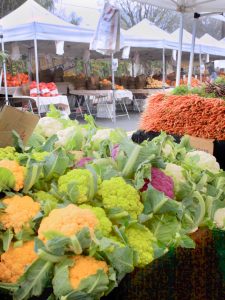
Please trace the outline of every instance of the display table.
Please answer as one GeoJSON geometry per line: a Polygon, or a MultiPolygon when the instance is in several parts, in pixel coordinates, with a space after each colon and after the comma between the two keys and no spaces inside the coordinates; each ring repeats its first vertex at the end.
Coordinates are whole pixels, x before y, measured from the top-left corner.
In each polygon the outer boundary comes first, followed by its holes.
{"type": "MultiPolygon", "coordinates": [[[[150,89],[133,89],[129,90],[134,94],[137,94],[152,95],[156,93],[162,92],[164,91],[163,88],[154,88],[150,89]]],[[[172,90],[174,88],[165,88],[166,93],[167,92],[172,90]]]]}
{"type": "MultiPolygon", "coordinates": [[[[18,87],[7,87],[8,95],[11,96],[13,95],[18,87]]],[[[4,86],[0,88],[0,95],[5,95],[5,90],[4,86]]]]}
{"type": "Polygon", "coordinates": [[[26,96],[22,95],[22,91],[21,88],[17,88],[14,94],[13,95],[13,99],[18,99],[22,101],[25,100],[30,100],[31,102],[33,101],[35,102],[37,107],[39,106],[40,107],[39,112],[44,112],[48,111],[48,106],[52,104],[57,105],[63,110],[65,111],[65,113],[69,115],[71,113],[67,96],[63,95],[56,96],[50,97],[36,97],[26,96]]]}
{"type": "MultiPolygon", "coordinates": [[[[80,96],[86,96],[91,97],[89,96],[100,97],[98,96],[106,97],[106,96],[111,100],[113,93],[113,91],[111,90],[72,90],[71,89],[70,94],[80,96]]],[[[125,98],[133,99],[133,95],[132,91],[128,90],[115,90],[114,92],[115,98],[119,100],[125,98]]]]}

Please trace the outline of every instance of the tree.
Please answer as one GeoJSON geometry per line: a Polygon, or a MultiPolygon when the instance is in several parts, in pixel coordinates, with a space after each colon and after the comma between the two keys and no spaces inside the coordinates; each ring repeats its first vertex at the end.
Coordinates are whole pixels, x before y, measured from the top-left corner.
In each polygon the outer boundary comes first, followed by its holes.
{"type": "MultiPolygon", "coordinates": [[[[25,2],[27,1],[25,0],[1,0],[0,3],[0,18],[1,18],[8,14],[19,7],[20,6],[25,2]]],[[[51,0],[34,0],[38,3],[47,9],[52,10],[54,9],[54,3],[57,1],[51,0]]]]}
{"type": "MultiPolygon", "coordinates": [[[[126,29],[131,27],[140,22],[142,19],[146,18],[162,29],[172,33],[175,30],[179,27],[179,13],[169,10],[156,7],[146,4],[135,2],[128,0],[119,0],[116,2],[120,5],[121,13],[122,26],[126,29]]],[[[222,22],[211,18],[212,17],[205,17],[198,20],[197,32],[197,36],[200,37],[204,34],[208,33],[218,39],[221,39],[222,22]]],[[[184,28],[190,32],[192,32],[193,14],[186,14],[184,17],[184,28]]]]}
{"type": "Polygon", "coordinates": [[[145,18],[149,20],[161,28],[172,32],[173,31],[178,27],[179,22],[179,18],[176,12],[170,11],[166,9],[155,7],[151,5],[134,2],[132,2],[129,0],[118,0],[117,2],[120,7],[121,11],[121,16],[122,24],[126,29],[131,27],[138,23],[143,19],[145,18]]]}

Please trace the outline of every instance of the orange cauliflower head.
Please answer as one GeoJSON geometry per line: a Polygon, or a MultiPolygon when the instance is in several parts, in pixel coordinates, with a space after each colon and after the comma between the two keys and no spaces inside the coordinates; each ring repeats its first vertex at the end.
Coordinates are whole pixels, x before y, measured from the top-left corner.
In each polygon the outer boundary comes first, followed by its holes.
{"type": "Polygon", "coordinates": [[[2,201],[6,208],[4,209],[4,213],[0,214],[0,222],[6,229],[11,228],[13,228],[15,233],[17,233],[22,229],[23,225],[28,225],[28,222],[39,212],[40,208],[40,204],[34,201],[31,197],[27,196],[19,197],[21,196],[16,195],[10,198],[6,198],[2,201]]]}
{"type": "Polygon", "coordinates": [[[15,183],[14,190],[17,191],[21,190],[22,189],[24,185],[25,173],[25,167],[19,165],[18,162],[11,160],[1,160],[0,163],[0,167],[8,169],[14,176],[15,178],[15,183]]]}
{"type": "Polygon", "coordinates": [[[73,266],[69,268],[69,277],[70,283],[73,289],[74,289],[78,288],[81,281],[81,280],[86,278],[97,273],[98,270],[103,270],[106,274],[108,271],[108,267],[105,261],[99,261],[92,257],[88,256],[77,256],[75,257],[74,258],[75,262],[73,266]]]}
{"type": "Polygon", "coordinates": [[[95,215],[91,210],[87,209],[83,209],[73,204],[71,204],[64,208],[60,208],[52,210],[49,215],[43,219],[40,225],[38,232],[38,236],[41,240],[45,240],[45,233],[49,231],[54,231],[62,234],[68,237],[72,236],[79,232],[85,227],[89,228],[91,234],[94,232],[95,228],[99,225],[99,221],[95,215]]]}
{"type": "Polygon", "coordinates": [[[37,255],[34,250],[34,241],[30,241],[25,243],[20,247],[14,248],[11,246],[8,251],[4,253],[1,255],[0,270],[0,282],[11,283],[16,283],[21,276],[22,276],[25,271],[26,268],[36,259],[37,259],[37,255]]]}

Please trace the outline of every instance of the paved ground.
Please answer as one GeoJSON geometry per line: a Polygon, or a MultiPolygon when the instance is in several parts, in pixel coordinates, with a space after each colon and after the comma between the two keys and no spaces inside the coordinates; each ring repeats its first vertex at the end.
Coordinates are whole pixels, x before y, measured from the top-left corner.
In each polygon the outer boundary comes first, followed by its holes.
{"type": "MultiPolygon", "coordinates": [[[[96,123],[100,126],[111,128],[122,128],[127,131],[136,131],[138,128],[138,126],[140,115],[139,113],[133,113],[129,112],[130,118],[130,120],[125,116],[117,118],[116,123],[114,123],[109,119],[96,118],[96,123]]],[[[82,118],[77,118],[78,121],[82,122],[82,118]]]]}

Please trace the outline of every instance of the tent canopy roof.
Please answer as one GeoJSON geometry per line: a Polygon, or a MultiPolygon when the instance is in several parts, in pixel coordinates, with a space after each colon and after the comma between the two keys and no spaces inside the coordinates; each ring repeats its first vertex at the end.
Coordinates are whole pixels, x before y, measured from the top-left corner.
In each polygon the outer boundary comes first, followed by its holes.
{"type": "Polygon", "coordinates": [[[147,19],[145,18],[137,24],[127,30],[125,34],[128,36],[150,39],[155,40],[166,40],[171,39],[169,34],[165,31],[161,29],[152,23],[147,19]]]}
{"type": "Polygon", "coordinates": [[[204,12],[225,12],[225,1],[223,0],[171,0],[165,0],[161,1],[157,0],[134,0],[132,1],[138,2],[145,3],[156,6],[173,10],[181,12],[199,12],[197,13],[204,12]]]}
{"type": "Polygon", "coordinates": [[[27,0],[24,4],[0,20],[0,27],[2,27],[3,34],[5,42],[13,41],[17,41],[32,40],[35,38],[41,40],[59,40],[75,42],[90,42],[94,31],[89,29],[85,29],[81,27],[74,25],[63,20],[54,15],[45,9],[40,5],[33,0],[27,0]]]}
{"type": "Polygon", "coordinates": [[[205,45],[209,45],[213,47],[213,46],[215,47],[224,48],[225,51],[225,47],[223,42],[222,44],[222,42],[217,40],[210,35],[206,33],[207,34],[205,34],[199,39],[199,43],[205,45]]]}

